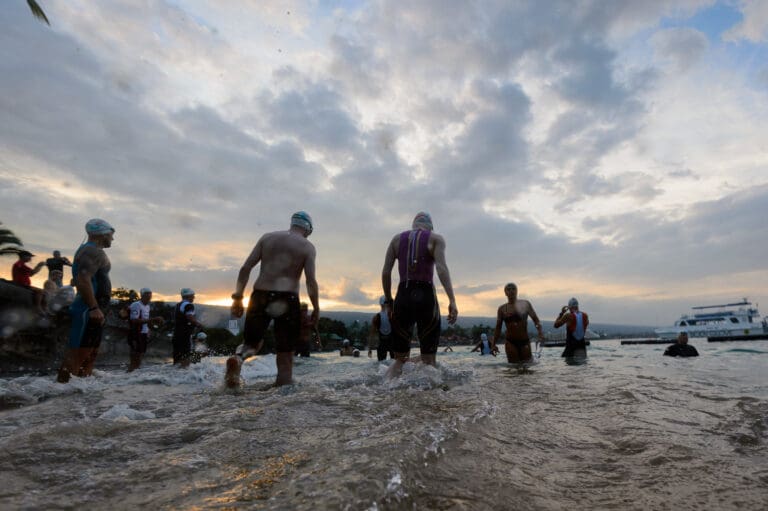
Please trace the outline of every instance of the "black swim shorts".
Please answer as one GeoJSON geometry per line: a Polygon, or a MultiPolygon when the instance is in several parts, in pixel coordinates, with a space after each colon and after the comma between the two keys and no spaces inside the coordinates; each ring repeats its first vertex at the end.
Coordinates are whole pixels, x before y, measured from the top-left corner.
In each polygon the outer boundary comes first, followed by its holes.
{"type": "Polygon", "coordinates": [[[277,353],[294,352],[295,348],[299,343],[301,327],[301,314],[299,297],[297,293],[280,291],[253,290],[245,317],[244,332],[245,345],[255,347],[261,340],[270,323],[274,320],[274,330],[277,353]]]}

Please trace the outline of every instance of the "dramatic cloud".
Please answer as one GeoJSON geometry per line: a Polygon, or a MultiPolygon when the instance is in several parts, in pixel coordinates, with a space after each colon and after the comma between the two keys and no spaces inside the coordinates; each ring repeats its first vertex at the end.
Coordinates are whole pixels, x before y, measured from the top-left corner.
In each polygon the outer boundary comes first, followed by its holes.
{"type": "Polygon", "coordinates": [[[546,318],[575,294],[597,322],[666,323],[697,301],[763,297],[767,266],[759,213],[768,207],[768,91],[765,69],[753,66],[748,55],[767,55],[765,2],[716,3],[702,0],[504,2],[500,1],[355,2],[330,7],[324,2],[212,2],[193,0],[151,2],[77,0],[45,4],[51,27],[34,20],[23,1],[5,4],[0,22],[0,220],[41,256],[57,248],[70,256],[83,237],[82,224],[92,216],[105,217],[118,228],[111,251],[114,284],[134,288],[151,285],[157,298],[175,299],[179,287],[194,287],[201,302],[223,302],[233,290],[237,270],[261,234],[286,227],[291,213],[302,208],[314,216],[322,307],[376,311],[385,248],[394,235],[409,226],[415,212],[428,209],[446,240],[448,261],[462,314],[492,316],[503,297],[503,284],[513,280],[546,318]],[[711,31],[717,9],[731,9],[734,25],[711,31]]]}

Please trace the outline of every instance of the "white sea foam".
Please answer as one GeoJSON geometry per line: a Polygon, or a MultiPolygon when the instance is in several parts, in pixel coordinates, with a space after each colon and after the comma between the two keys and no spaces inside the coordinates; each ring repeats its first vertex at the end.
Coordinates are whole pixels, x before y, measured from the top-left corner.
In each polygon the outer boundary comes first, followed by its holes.
{"type": "Polygon", "coordinates": [[[99,416],[100,419],[115,420],[143,420],[155,418],[155,414],[149,411],[136,410],[125,404],[116,404],[99,416]]]}

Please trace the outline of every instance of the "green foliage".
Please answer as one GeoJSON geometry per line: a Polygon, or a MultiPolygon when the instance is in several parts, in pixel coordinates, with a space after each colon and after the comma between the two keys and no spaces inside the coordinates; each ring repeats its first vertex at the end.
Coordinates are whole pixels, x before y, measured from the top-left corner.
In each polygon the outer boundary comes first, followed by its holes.
{"type": "Polygon", "coordinates": [[[111,297],[115,299],[124,304],[126,303],[128,304],[132,303],[140,298],[138,294],[135,290],[131,289],[130,290],[123,287],[119,287],[112,290],[111,297]]]}
{"type": "Polygon", "coordinates": [[[324,317],[320,317],[317,325],[321,338],[327,338],[329,334],[334,334],[342,338],[348,338],[348,333],[346,325],[342,322],[338,320],[334,320],[324,317]]]}
{"type": "Polygon", "coordinates": [[[0,255],[17,254],[23,245],[20,239],[14,235],[14,233],[8,229],[0,228],[0,255]]]}
{"type": "Polygon", "coordinates": [[[43,22],[50,26],[50,23],[48,19],[43,10],[37,2],[36,0],[27,0],[28,5],[33,15],[39,20],[43,22]]]}

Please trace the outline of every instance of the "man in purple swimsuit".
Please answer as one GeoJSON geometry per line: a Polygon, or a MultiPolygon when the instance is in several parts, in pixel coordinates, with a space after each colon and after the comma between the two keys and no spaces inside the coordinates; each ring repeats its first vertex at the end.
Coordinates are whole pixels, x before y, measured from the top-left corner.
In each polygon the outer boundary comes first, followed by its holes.
{"type": "Polygon", "coordinates": [[[277,355],[277,372],[276,385],[292,384],[292,370],[294,351],[299,342],[301,327],[301,318],[299,294],[300,280],[303,271],[305,276],[307,291],[313,307],[311,322],[315,326],[319,315],[318,286],[315,275],[315,247],[306,239],[313,231],[312,219],[306,212],[300,211],[292,216],[289,230],[267,233],[261,237],[248,257],[239,272],[231,310],[233,317],[241,317],[244,311],[242,299],[252,269],[260,262],[260,271],[252,292],[246,314],[244,329],[244,344],[238,347],[237,355],[228,359],[225,380],[226,386],[233,387],[239,386],[242,361],[249,356],[257,354],[262,346],[264,332],[273,320],[277,355]]]}
{"type": "Polygon", "coordinates": [[[394,236],[387,249],[382,274],[382,284],[385,298],[384,302],[392,318],[392,342],[391,347],[396,359],[389,373],[394,376],[401,373],[403,363],[409,359],[410,341],[415,324],[417,328],[417,336],[420,342],[421,360],[424,364],[434,365],[440,332],[440,313],[433,281],[433,273],[436,268],[440,281],[449,299],[448,314],[448,324],[454,324],[457,318],[458,312],[445,256],[446,243],[442,236],[433,232],[432,220],[428,213],[420,212],[414,218],[411,229],[394,236]],[[396,297],[392,301],[392,288],[391,273],[397,259],[400,279],[396,297]]]}

